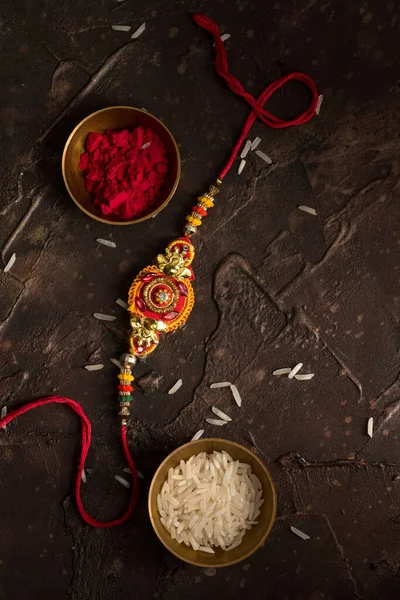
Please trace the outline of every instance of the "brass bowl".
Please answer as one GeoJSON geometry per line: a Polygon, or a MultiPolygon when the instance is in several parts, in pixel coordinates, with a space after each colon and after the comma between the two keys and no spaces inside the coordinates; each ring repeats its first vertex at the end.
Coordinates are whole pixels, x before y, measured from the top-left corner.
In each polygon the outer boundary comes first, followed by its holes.
{"type": "Polygon", "coordinates": [[[180,153],[176,142],[172,134],[164,124],[154,116],[143,110],[127,106],[115,106],[99,110],[91,114],[80,122],[71,133],[65,145],[62,158],[62,171],[65,184],[70,196],[80,209],[89,216],[103,223],[111,225],[128,225],[140,222],[155,216],[166,206],[176,191],[180,177],[181,169],[180,153]],[[168,163],[168,170],[164,183],[156,200],[152,207],[132,220],[124,220],[115,215],[110,215],[105,218],[98,207],[94,205],[90,193],[85,189],[83,172],[79,168],[78,164],[81,153],[85,151],[85,142],[87,135],[91,132],[98,132],[102,133],[107,129],[136,128],[138,125],[152,129],[159,137],[165,146],[168,163]]]}
{"type": "Polygon", "coordinates": [[[181,560],[199,567],[219,567],[230,566],[247,558],[252,554],[265,542],[274,522],[276,510],[276,495],[274,485],[267,469],[255,454],[243,446],[231,441],[220,439],[202,439],[190,442],[174,450],[161,464],[153,477],[149,492],[148,506],[151,522],[155,532],[160,540],[169,551],[181,560]],[[157,504],[157,497],[161,490],[163,484],[167,478],[169,469],[179,465],[180,460],[188,460],[192,455],[196,455],[202,452],[211,453],[215,450],[220,452],[224,450],[231,455],[233,459],[250,464],[253,472],[259,479],[262,485],[264,502],[261,508],[261,513],[257,519],[259,523],[246,533],[241,544],[230,551],[225,551],[220,548],[214,548],[216,554],[210,554],[195,550],[172,539],[170,535],[161,522],[157,504]]]}

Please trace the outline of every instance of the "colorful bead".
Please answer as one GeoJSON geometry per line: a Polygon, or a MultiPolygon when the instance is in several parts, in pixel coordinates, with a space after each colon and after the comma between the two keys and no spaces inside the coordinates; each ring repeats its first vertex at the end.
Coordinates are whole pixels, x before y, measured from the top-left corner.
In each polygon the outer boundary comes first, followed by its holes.
{"type": "Polygon", "coordinates": [[[197,205],[197,206],[192,207],[192,210],[197,213],[202,217],[204,217],[207,215],[207,211],[203,208],[201,206],[197,205]]]}
{"type": "Polygon", "coordinates": [[[134,400],[133,399],[132,395],[129,394],[129,395],[120,396],[120,402],[123,403],[130,403],[134,400]]]}
{"type": "Polygon", "coordinates": [[[201,225],[202,222],[201,219],[191,216],[193,215],[189,215],[185,218],[188,222],[190,224],[197,227],[201,225]]]}
{"type": "Polygon", "coordinates": [[[119,410],[119,415],[122,416],[129,416],[130,414],[129,409],[126,407],[122,407],[120,411],[119,410]]]}
{"type": "Polygon", "coordinates": [[[189,237],[193,235],[197,232],[197,228],[187,223],[184,229],[185,235],[189,237]]]}
{"type": "Polygon", "coordinates": [[[125,381],[132,381],[134,380],[134,376],[130,374],[126,373],[122,373],[118,375],[118,379],[125,381]]]}
{"type": "Polygon", "coordinates": [[[207,208],[212,208],[214,205],[214,203],[212,199],[205,196],[202,196],[198,198],[198,202],[200,203],[207,208]]]}
{"type": "Polygon", "coordinates": [[[131,392],[135,389],[130,385],[118,385],[117,388],[119,391],[126,392],[131,392]]]}
{"type": "Polygon", "coordinates": [[[137,361],[137,358],[134,356],[128,353],[121,354],[120,361],[122,365],[130,367],[135,365],[137,361]]]}

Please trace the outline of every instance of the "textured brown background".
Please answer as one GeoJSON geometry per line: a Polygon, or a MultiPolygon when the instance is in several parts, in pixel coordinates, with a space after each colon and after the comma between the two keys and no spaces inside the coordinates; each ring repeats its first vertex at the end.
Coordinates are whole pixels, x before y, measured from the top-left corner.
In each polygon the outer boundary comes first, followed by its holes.
{"type": "MultiPolygon", "coordinates": [[[[257,123],[251,135],[263,138],[261,148],[274,159],[270,168],[253,154],[240,178],[234,171],[227,177],[220,200],[197,239],[196,282],[197,304],[185,330],[165,340],[161,349],[139,371],[143,392],[138,392],[129,437],[143,480],[139,508],[128,524],[109,530],[94,530],[81,523],[71,498],[79,441],[79,422],[67,408],[51,407],[29,414],[0,434],[0,600],[72,599],[77,600],[242,598],[292,600],[398,599],[400,595],[400,502],[399,263],[400,224],[399,203],[399,7],[396,1],[288,0],[147,2],[90,0],[74,2],[3,1],[0,23],[1,64],[0,241],[4,265],[14,251],[18,260],[9,274],[0,273],[0,403],[11,409],[30,399],[55,392],[78,399],[93,421],[95,440],[87,464],[87,482],[82,494],[88,510],[97,518],[110,519],[126,505],[128,494],[113,478],[125,467],[119,447],[114,389],[116,368],[108,361],[124,348],[129,320],[114,299],[125,296],[133,275],[176,234],[193,200],[217,174],[249,111],[214,74],[211,39],[191,23],[190,11],[206,11],[233,37],[226,43],[231,68],[251,93],[258,94],[268,81],[292,70],[303,70],[313,77],[325,98],[320,116],[302,128],[274,132],[257,123]],[[203,423],[214,403],[231,414],[234,420],[221,432],[207,425],[208,435],[223,434],[254,449],[270,467],[278,489],[278,519],[265,547],[244,564],[216,572],[184,565],[165,552],[152,532],[146,510],[147,489],[156,466],[169,450],[188,440],[203,423]],[[179,190],[167,209],[156,219],[131,228],[108,228],[79,213],[62,186],[59,153],[72,126],[93,110],[118,103],[145,107],[165,121],[178,139],[183,159],[183,175],[179,190]],[[271,377],[272,370],[300,361],[317,375],[309,383],[271,377]],[[210,391],[209,383],[227,378],[237,384],[244,398],[242,410],[235,407],[227,390],[210,391]],[[146,20],[146,32],[136,41],[109,28],[111,24],[130,24],[135,29],[146,20]],[[92,312],[113,313],[119,319],[110,324],[94,320],[92,312]],[[306,543],[289,532],[293,524],[312,536],[306,543]],[[296,209],[300,203],[317,207],[317,219],[296,209]],[[180,376],[185,384],[174,397],[165,393],[180,376]],[[115,240],[116,250],[96,245],[98,236],[115,240]],[[105,370],[95,373],[82,368],[90,362],[104,362],[105,370]],[[369,416],[375,418],[375,435],[370,441],[365,432],[369,416]]],[[[271,100],[270,109],[282,116],[294,116],[308,101],[303,89],[293,83],[271,100]]]]}

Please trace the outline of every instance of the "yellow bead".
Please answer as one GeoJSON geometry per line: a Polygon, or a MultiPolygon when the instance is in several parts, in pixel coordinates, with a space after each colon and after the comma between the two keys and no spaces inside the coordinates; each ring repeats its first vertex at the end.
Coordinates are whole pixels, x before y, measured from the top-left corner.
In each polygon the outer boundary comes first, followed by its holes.
{"type": "Polygon", "coordinates": [[[213,201],[209,198],[205,196],[200,196],[198,199],[198,201],[205,205],[208,208],[210,208],[214,206],[214,205],[213,201]]]}
{"type": "Polygon", "coordinates": [[[193,226],[198,227],[202,224],[202,220],[195,217],[191,217],[192,220],[190,221],[193,226]]]}
{"type": "Polygon", "coordinates": [[[127,381],[129,382],[134,380],[134,376],[132,375],[127,374],[123,373],[124,374],[119,374],[118,377],[121,381],[127,381]]]}

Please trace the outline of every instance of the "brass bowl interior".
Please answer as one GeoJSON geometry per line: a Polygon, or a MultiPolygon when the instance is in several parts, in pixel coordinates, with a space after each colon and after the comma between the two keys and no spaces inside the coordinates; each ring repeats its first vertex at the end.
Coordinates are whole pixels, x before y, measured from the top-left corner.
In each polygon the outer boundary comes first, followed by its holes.
{"type": "Polygon", "coordinates": [[[255,454],[246,448],[234,442],[222,439],[201,439],[186,444],[176,449],[163,461],[153,477],[149,493],[148,506],[151,521],[155,532],[160,540],[169,551],[180,559],[191,564],[201,567],[218,567],[229,566],[244,560],[257,550],[265,541],[272,527],[275,518],[276,508],[276,494],[272,480],[267,469],[255,454]],[[192,548],[173,540],[161,522],[157,504],[157,497],[167,476],[170,467],[175,468],[181,460],[188,460],[192,455],[196,455],[202,452],[211,453],[215,450],[220,451],[224,450],[231,455],[233,459],[250,464],[253,472],[260,480],[263,490],[263,497],[265,501],[261,508],[261,513],[258,518],[259,523],[246,533],[242,542],[239,546],[228,552],[215,547],[215,554],[210,554],[193,550],[192,548]]]}
{"type": "Polygon", "coordinates": [[[161,121],[146,111],[128,106],[115,106],[100,110],[83,119],[74,129],[68,139],[65,146],[62,159],[62,169],[65,185],[71,197],[80,209],[89,216],[103,223],[114,225],[127,225],[141,222],[158,214],[168,203],[176,191],[180,177],[181,165],[179,150],[173,135],[161,121]],[[138,126],[152,129],[159,137],[165,146],[168,163],[168,171],[163,185],[155,202],[149,209],[131,220],[123,220],[116,215],[108,215],[106,218],[94,204],[90,194],[85,188],[83,174],[78,165],[80,156],[85,150],[85,141],[89,132],[98,132],[102,133],[107,129],[118,129],[125,128],[132,129],[138,126]]]}

